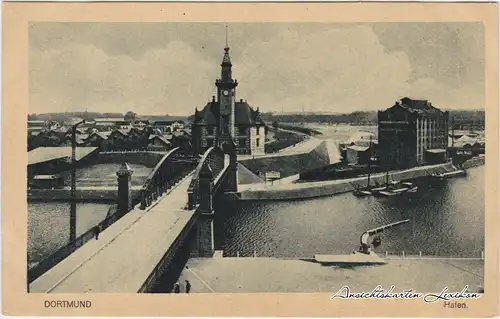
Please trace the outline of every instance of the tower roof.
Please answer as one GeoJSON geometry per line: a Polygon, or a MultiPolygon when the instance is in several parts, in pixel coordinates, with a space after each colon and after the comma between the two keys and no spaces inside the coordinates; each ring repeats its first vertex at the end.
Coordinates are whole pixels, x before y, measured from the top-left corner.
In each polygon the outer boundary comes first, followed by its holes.
{"type": "MultiPolygon", "coordinates": [[[[259,110],[254,110],[246,101],[240,100],[239,102],[235,102],[235,126],[246,125],[250,126],[259,125],[265,125],[261,118],[259,110]]],[[[215,119],[218,115],[219,103],[214,101],[208,103],[202,110],[198,112],[197,116],[195,116],[194,123],[201,125],[216,125],[216,121],[215,119]]]]}
{"type": "Polygon", "coordinates": [[[225,52],[223,57],[221,66],[232,66],[232,65],[229,53],[230,48],[227,45],[224,49],[225,52]]]}

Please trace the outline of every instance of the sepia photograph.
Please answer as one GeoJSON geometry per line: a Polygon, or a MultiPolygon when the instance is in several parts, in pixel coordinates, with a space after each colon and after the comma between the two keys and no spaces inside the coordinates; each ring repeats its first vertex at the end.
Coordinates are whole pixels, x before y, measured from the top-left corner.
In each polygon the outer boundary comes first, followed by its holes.
{"type": "Polygon", "coordinates": [[[446,286],[456,292],[467,286],[469,292],[482,293],[484,276],[484,179],[485,147],[484,68],[484,30],[481,23],[355,23],[333,24],[303,23],[75,23],[39,22],[29,24],[29,35],[28,194],[28,287],[30,292],[57,293],[87,293],[312,292],[337,290],[346,285],[357,291],[382,285],[409,286],[420,292],[439,292],[446,286]]]}
{"type": "Polygon", "coordinates": [[[360,317],[373,316],[482,317],[496,315],[498,302],[498,19],[488,4],[374,4],[172,3],[168,4],[100,3],[22,3],[6,5],[4,24],[10,28],[4,33],[3,132],[3,212],[2,216],[4,313],[8,315],[51,316],[243,316],[360,317]]]}

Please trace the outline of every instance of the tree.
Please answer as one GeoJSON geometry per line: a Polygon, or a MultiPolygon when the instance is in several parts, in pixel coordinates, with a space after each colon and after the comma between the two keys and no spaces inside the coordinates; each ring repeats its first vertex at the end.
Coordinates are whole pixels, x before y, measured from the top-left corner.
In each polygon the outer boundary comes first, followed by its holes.
{"type": "Polygon", "coordinates": [[[129,122],[133,122],[136,118],[137,114],[131,111],[128,111],[124,116],[124,120],[129,122]]]}

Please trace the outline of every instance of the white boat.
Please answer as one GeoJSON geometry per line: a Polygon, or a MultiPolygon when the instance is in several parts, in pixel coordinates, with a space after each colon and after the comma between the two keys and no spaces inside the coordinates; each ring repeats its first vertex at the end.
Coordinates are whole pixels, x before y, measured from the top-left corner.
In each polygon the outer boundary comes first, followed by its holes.
{"type": "Polygon", "coordinates": [[[466,176],[467,174],[465,170],[454,170],[456,171],[442,173],[438,174],[433,174],[432,176],[436,178],[441,179],[457,177],[466,176]]]}
{"type": "Polygon", "coordinates": [[[368,189],[356,189],[353,193],[355,196],[360,197],[368,196],[372,195],[372,192],[368,189]]]}
{"type": "Polygon", "coordinates": [[[418,191],[418,186],[414,186],[414,187],[408,189],[407,192],[410,193],[414,193],[418,191]]]}
{"type": "Polygon", "coordinates": [[[418,186],[411,182],[403,182],[402,185],[408,189],[407,192],[414,193],[418,191],[418,186]]]}
{"type": "Polygon", "coordinates": [[[407,187],[403,187],[403,188],[392,189],[388,190],[380,191],[379,194],[386,197],[398,195],[407,192],[409,189],[407,187]]]}

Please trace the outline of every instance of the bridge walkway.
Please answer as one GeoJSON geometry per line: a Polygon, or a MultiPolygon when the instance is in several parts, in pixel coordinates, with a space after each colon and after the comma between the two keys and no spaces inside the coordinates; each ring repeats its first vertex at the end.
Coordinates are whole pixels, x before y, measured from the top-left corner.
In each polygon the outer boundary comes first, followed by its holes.
{"type": "Polygon", "coordinates": [[[73,293],[100,292],[121,292],[134,293],[138,291],[141,286],[194,214],[194,211],[183,210],[187,203],[187,191],[192,175],[191,173],[175,187],[146,210],[134,209],[101,234],[98,240],[92,240],[33,282],[30,286],[30,292],[73,293]]]}
{"type": "MultiPolygon", "coordinates": [[[[188,196],[188,190],[193,174],[186,177],[170,191],[146,210],[134,209],[99,235],[99,239],[88,242],[78,250],[29,285],[31,293],[77,293],[98,292],[121,293],[137,293],[149,276],[194,216],[195,210],[187,210],[188,196]]],[[[214,185],[220,185],[221,179],[230,167],[227,159],[219,175],[214,178],[214,185]]]]}

